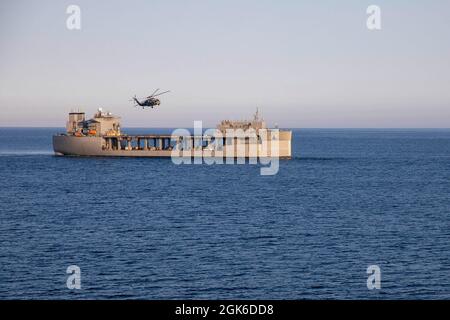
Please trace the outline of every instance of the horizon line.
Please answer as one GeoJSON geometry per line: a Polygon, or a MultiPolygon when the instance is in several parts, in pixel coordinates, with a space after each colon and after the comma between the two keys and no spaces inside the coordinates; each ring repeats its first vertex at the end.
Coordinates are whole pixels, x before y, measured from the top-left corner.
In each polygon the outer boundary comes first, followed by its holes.
{"type": "MultiPolygon", "coordinates": [[[[450,130],[450,127],[280,127],[277,129],[294,129],[298,130],[305,129],[328,129],[339,130],[337,129],[347,130],[351,129],[358,130],[364,129],[381,130],[426,130],[450,130]]],[[[39,128],[43,129],[47,128],[50,129],[60,129],[66,127],[60,126],[1,126],[0,124],[0,128],[12,129],[15,128],[30,128],[30,129],[34,128],[39,129],[39,128]]],[[[131,126],[127,126],[122,129],[177,129],[177,127],[151,127],[131,126]]],[[[213,128],[213,127],[204,126],[206,129],[213,128]]],[[[184,128],[190,128],[192,127],[186,126],[184,128]]],[[[267,128],[270,129],[275,129],[273,128],[267,128]]]]}

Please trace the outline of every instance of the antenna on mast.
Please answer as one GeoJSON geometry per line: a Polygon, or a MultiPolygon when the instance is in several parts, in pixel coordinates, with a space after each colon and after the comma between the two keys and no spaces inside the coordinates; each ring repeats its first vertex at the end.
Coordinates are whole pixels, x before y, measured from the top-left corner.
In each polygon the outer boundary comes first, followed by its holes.
{"type": "Polygon", "coordinates": [[[258,106],[256,109],[256,113],[254,115],[254,121],[259,121],[260,119],[259,110],[258,106]]]}

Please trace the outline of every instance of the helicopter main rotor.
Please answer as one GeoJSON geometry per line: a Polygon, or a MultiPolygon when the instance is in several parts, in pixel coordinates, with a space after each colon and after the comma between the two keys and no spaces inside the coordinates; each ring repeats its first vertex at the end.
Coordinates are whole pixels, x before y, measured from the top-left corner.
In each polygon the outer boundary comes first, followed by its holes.
{"type": "Polygon", "coordinates": [[[170,92],[170,90],[166,91],[156,94],[160,89],[159,88],[157,89],[149,96],[146,98],[151,98],[159,96],[166,93],[170,92]]]}

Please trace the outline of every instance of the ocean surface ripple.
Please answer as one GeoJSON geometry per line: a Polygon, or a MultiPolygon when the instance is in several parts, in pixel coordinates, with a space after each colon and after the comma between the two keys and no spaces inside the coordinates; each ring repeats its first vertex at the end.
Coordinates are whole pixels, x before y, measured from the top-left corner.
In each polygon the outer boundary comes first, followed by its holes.
{"type": "Polygon", "coordinates": [[[175,165],[168,159],[57,157],[52,154],[51,135],[62,130],[55,128],[0,128],[0,299],[362,299],[450,299],[450,130],[334,130],[308,129],[294,130],[293,159],[280,162],[280,172],[274,176],[260,176],[260,165],[175,165]],[[81,290],[68,290],[66,269],[70,264],[81,267],[81,290]],[[367,290],[368,265],[380,265],[382,290],[367,290]]]}

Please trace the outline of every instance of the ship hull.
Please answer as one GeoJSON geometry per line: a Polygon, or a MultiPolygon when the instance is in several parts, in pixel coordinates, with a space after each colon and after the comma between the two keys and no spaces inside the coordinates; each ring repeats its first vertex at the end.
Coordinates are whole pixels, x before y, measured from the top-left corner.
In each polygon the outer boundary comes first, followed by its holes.
{"type": "Polygon", "coordinates": [[[126,157],[171,157],[171,150],[107,150],[103,149],[104,138],[100,137],[80,137],[59,135],[57,136],[53,136],[53,147],[56,155],[77,156],[97,156],[101,157],[105,156],[126,157]]]}
{"type": "MultiPolygon", "coordinates": [[[[172,157],[176,152],[168,149],[164,150],[158,150],[154,148],[142,147],[128,147],[116,138],[106,137],[96,136],[83,136],[79,137],[71,135],[55,135],[53,138],[53,147],[55,155],[70,156],[94,156],[103,157],[107,156],[118,157],[172,157]],[[115,148],[113,142],[115,139],[117,140],[115,148]]],[[[243,149],[237,149],[237,146],[224,146],[223,150],[219,151],[213,150],[201,150],[195,149],[181,151],[175,155],[186,157],[227,157],[231,156],[237,158],[270,157],[291,158],[291,137],[292,133],[289,131],[281,131],[277,151],[274,153],[270,146],[263,151],[260,146],[245,145],[243,149]]]]}

